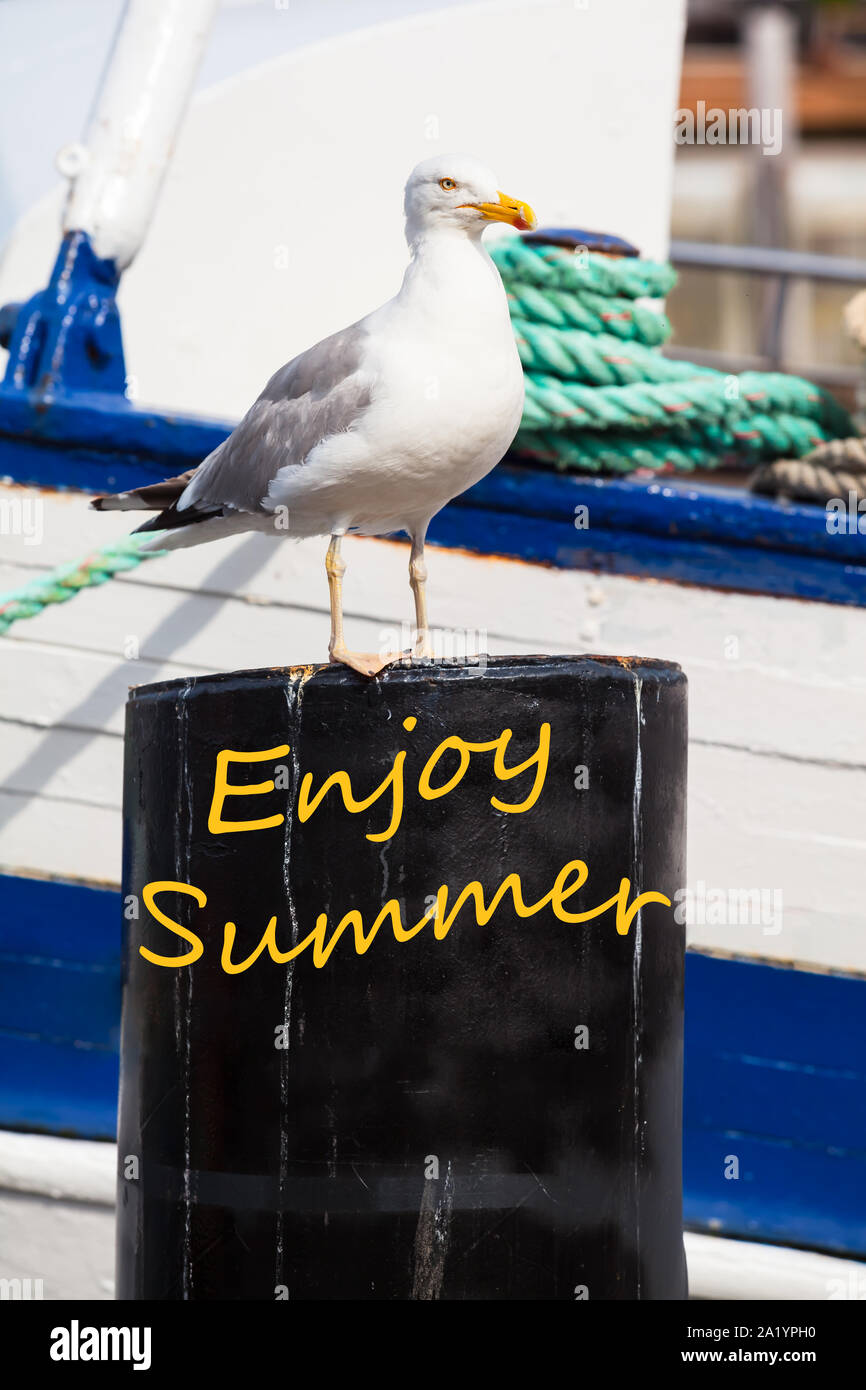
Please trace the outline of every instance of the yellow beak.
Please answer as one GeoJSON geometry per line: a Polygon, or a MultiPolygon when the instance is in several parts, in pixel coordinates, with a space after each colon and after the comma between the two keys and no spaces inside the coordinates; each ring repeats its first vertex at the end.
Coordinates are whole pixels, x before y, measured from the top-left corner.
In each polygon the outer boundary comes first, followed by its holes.
{"type": "Polygon", "coordinates": [[[498,190],[498,202],[469,204],[463,206],[476,208],[488,219],[507,223],[522,231],[532,230],[537,224],[537,218],[530,205],[498,190]]]}

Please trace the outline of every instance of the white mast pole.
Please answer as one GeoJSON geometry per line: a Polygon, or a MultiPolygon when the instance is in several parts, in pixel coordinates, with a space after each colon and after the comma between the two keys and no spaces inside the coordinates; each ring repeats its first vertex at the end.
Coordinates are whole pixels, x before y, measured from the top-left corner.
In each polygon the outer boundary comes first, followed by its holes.
{"type": "Polygon", "coordinates": [[[120,271],[130,264],[142,243],[168,166],[219,0],[128,0],[84,142],[65,146],[57,156],[58,168],[71,182],[63,220],[63,232],[80,231],[87,233],[98,257],[113,260],[120,271]]]}

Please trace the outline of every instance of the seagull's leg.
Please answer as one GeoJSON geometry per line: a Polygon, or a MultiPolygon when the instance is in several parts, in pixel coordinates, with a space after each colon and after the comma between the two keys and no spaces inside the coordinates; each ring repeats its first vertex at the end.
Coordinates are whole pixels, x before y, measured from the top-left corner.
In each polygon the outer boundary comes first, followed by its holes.
{"type": "Polygon", "coordinates": [[[353,652],[346,647],[343,629],[342,594],[342,581],[346,566],[341,554],[341,532],[332,534],[326,557],[326,572],[328,577],[331,619],[331,632],[329,644],[329,659],[332,664],[344,664],[366,676],[374,676],[390,665],[402,658],[402,652],[390,653],[384,657],[377,654],[353,652]]]}
{"type": "Polygon", "coordinates": [[[331,623],[331,631],[329,645],[329,653],[333,660],[335,651],[345,647],[343,628],[342,599],[342,580],[346,567],[341,555],[341,534],[334,534],[331,538],[326,557],[326,571],[328,579],[331,623]]]}
{"type": "Polygon", "coordinates": [[[414,661],[433,661],[434,653],[429,630],[426,599],[426,589],[427,571],[424,558],[424,533],[419,536],[413,536],[409,564],[410,585],[414,594],[416,621],[416,635],[412,656],[414,661]]]}

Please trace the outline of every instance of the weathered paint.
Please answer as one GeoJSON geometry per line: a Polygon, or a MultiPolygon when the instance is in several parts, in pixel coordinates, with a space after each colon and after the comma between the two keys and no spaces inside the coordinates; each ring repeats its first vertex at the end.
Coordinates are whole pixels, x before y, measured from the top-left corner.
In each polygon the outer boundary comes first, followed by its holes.
{"type": "MultiPolygon", "coordinates": [[[[81,400],[80,393],[105,393],[105,408],[112,414],[128,408],[125,398],[125,369],[119,316],[115,299],[120,275],[115,262],[97,256],[87,235],[77,230],[65,234],[47,287],[22,305],[8,304],[3,307],[0,343],[10,352],[0,392],[0,428],[6,433],[23,427],[23,434],[39,438],[59,424],[54,404],[59,396],[81,400]]],[[[5,465],[15,476],[14,452],[5,465]]],[[[64,448],[72,447],[72,440],[64,439],[64,448]]],[[[71,405],[73,416],[79,406],[71,405]]],[[[91,403],[88,412],[98,409],[91,403]]]]}
{"type": "Polygon", "coordinates": [[[217,0],[128,0],[83,143],[65,147],[58,156],[59,170],[70,178],[70,189],[63,220],[64,232],[87,232],[101,258],[110,259],[123,270],[133,260],[146,233],[184,116],[217,5],[217,0]]]}

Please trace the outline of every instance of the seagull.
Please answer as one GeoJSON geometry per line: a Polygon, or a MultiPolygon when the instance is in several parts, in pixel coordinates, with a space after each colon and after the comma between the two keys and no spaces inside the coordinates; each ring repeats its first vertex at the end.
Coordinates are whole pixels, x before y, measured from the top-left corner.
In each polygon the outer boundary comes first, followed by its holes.
{"type": "Polygon", "coordinates": [[[231,435],[193,470],[158,483],[92,500],[96,510],[145,510],[159,513],[136,530],[162,533],[144,546],[149,550],[177,549],[250,530],[286,538],[329,536],[326,560],[331,622],[329,659],[371,678],[405,654],[358,653],[347,648],[343,626],[341,538],[347,533],[379,537],[405,530],[411,542],[409,575],[417,622],[411,660],[428,663],[433,657],[426,603],[425,535],[431,518],[449,501],[485,476],[501,459],[516,434],[523,410],[523,376],[501,278],[481,239],[492,223],[505,223],[520,231],[536,227],[531,206],[500,191],[491,171],[466,154],[429,157],[413,170],[404,189],[405,235],[411,256],[398,294],[378,309],[298,355],[275,373],[231,435]]]}

